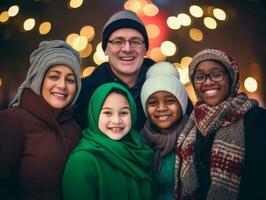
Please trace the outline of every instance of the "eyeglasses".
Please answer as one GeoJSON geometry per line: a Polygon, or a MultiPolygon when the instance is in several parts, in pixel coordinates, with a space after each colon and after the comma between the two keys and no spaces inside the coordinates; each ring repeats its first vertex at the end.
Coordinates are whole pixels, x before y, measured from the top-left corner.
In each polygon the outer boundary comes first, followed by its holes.
{"type": "Polygon", "coordinates": [[[207,79],[209,77],[211,81],[216,82],[222,81],[224,77],[225,74],[226,76],[226,72],[224,71],[214,71],[216,72],[212,72],[208,74],[196,73],[194,74],[193,78],[193,82],[196,84],[200,84],[204,83],[207,79]]]}
{"type": "Polygon", "coordinates": [[[112,44],[114,46],[118,48],[121,48],[125,46],[126,42],[128,42],[131,47],[136,48],[140,47],[144,42],[143,40],[136,38],[128,40],[121,38],[117,38],[115,39],[107,41],[112,44]]]}

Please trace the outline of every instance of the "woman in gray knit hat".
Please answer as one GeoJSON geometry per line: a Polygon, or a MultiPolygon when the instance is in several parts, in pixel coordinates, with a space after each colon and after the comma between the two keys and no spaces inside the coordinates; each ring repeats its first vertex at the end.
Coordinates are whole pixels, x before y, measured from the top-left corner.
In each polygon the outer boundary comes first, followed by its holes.
{"type": "Polygon", "coordinates": [[[204,200],[214,199],[218,200],[253,199],[265,199],[266,195],[265,185],[266,175],[266,137],[265,133],[266,127],[266,111],[258,105],[257,101],[238,91],[240,86],[239,73],[239,68],[236,60],[224,52],[218,49],[204,49],[194,56],[189,66],[189,75],[198,100],[190,117],[188,122],[181,133],[177,142],[177,149],[175,169],[178,178],[175,187],[177,199],[191,199],[204,200]]]}
{"type": "Polygon", "coordinates": [[[61,188],[61,180],[64,166],[69,154],[79,141],[80,137],[80,127],[72,120],[72,108],[79,94],[81,88],[80,73],[80,68],[81,60],[79,54],[70,46],[66,42],[59,40],[41,42],[38,49],[33,52],[30,57],[30,67],[28,71],[26,79],[19,87],[16,95],[7,110],[0,112],[0,199],[10,200],[11,199],[21,200],[25,199],[38,200],[58,200],[62,199],[61,188]]]}

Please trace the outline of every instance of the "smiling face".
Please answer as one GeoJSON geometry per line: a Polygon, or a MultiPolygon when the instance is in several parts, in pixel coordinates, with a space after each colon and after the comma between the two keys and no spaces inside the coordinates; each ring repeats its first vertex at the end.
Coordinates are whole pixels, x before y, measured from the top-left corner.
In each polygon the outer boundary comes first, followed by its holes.
{"type": "MultiPolygon", "coordinates": [[[[109,57],[109,62],[112,69],[115,74],[121,79],[127,83],[126,80],[130,77],[134,78],[136,79],[140,70],[140,68],[143,62],[144,57],[146,53],[146,48],[144,43],[143,43],[138,47],[131,47],[128,41],[124,46],[120,47],[118,47],[113,44],[108,42],[107,45],[105,52],[109,57]]],[[[142,41],[144,41],[143,36],[139,32],[134,29],[128,28],[123,28],[115,31],[110,35],[109,40],[109,41],[113,41],[115,39],[121,39],[129,41],[135,39],[142,41]]]]}
{"type": "Polygon", "coordinates": [[[75,75],[72,70],[68,66],[64,65],[57,65],[53,66],[46,72],[45,77],[42,84],[41,94],[42,96],[48,104],[57,109],[61,109],[65,107],[71,103],[75,96],[75,95],[77,88],[76,78],[75,75]]]}
{"type": "Polygon", "coordinates": [[[168,92],[163,91],[159,91],[151,95],[148,99],[146,105],[146,109],[148,117],[152,124],[153,124],[163,133],[168,133],[174,125],[176,125],[181,117],[182,113],[182,109],[179,102],[178,101],[175,96],[168,92]]]}
{"type": "Polygon", "coordinates": [[[129,103],[126,97],[116,92],[111,92],[106,99],[102,107],[102,109],[100,113],[98,125],[100,130],[107,136],[111,139],[114,140],[119,140],[123,138],[129,131],[131,127],[131,114],[130,110],[129,103]]]}
{"type": "Polygon", "coordinates": [[[193,86],[194,86],[195,92],[200,99],[207,104],[211,106],[213,106],[217,105],[223,101],[228,97],[230,89],[230,83],[229,76],[226,72],[225,68],[218,62],[211,60],[206,60],[201,62],[200,62],[198,66],[196,68],[194,75],[197,74],[202,74],[206,75],[215,72],[221,72],[221,71],[225,72],[224,75],[223,79],[221,81],[215,82],[210,79],[210,77],[207,78],[205,82],[201,83],[194,83],[193,86]]]}

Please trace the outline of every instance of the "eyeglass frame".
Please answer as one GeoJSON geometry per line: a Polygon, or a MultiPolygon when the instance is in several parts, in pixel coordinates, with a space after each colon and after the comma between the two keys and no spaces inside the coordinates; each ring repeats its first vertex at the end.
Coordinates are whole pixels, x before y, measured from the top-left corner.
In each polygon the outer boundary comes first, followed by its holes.
{"type": "Polygon", "coordinates": [[[211,81],[216,83],[222,81],[224,79],[225,75],[227,75],[229,74],[225,71],[215,71],[208,74],[200,73],[195,73],[192,77],[193,83],[196,84],[202,84],[209,78],[211,81]],[[201,82],[196,82],[195,79],[196,74],[199,74],[204,75],[204,80],[201,82]],[[220,80],[213,80],[212,75],[216,73],[221,73],[221,75],[222,75],[220,80]]]}
{"type": "Polygon", "coordinates": [[[135,48],[139,48],[143,43],[144,45],[144,40],[143,40],[139,38],[132,38],[128,40],[127,40],[123,38],[115,38],[112,40],[108,40],[108,43],[110,43],[114,46],[118,48],[122,48],[126,45],[127,41],[129,43],[130,47],[135,48]],[[132,41],[138,41],[139,43],[138,42],[137,46],[132,45],[132,41]],[[113,42],[116,41],[121,41],[122,43],[123,44],[119,45],[113,42]]]}

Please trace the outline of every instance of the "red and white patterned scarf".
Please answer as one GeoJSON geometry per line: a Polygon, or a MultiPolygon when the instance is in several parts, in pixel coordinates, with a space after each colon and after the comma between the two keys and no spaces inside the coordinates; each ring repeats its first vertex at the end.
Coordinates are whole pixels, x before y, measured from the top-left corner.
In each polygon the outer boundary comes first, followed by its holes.
{"type": "Polygon", "coordinates": [[[244,160],[245,149],[243,116],[247,112],[254,106],[257,105],[257,101],[249,99],[245,94],[240,94],[235,98],[231,98],[231,100],[216,107],[209,107],[205,104],[196,105],[195,110],[191,115],[188,121],[180,135],[177,142],[177,152],[175,168],[176,183],[175,188],[177,199],[192,199],[192,197],[196,195],[196,191],[198,188],[198,180],[195,165],[195,146],[196,134],[199,129],[204,136],[209,133],[216,132],[211,152],[210,170],[211,184],[208,192],[207,199],[226,199],[230,200],[237,199],[241,176],[241,171],[243,166],[244,160]],[[201,112],[199,114],[195,115],[196,110],[201,112]]]}

